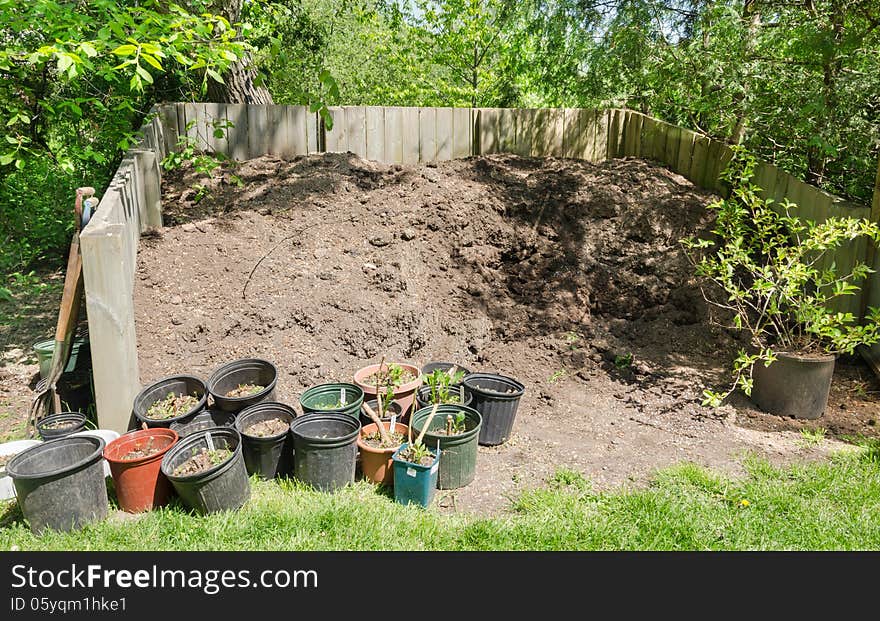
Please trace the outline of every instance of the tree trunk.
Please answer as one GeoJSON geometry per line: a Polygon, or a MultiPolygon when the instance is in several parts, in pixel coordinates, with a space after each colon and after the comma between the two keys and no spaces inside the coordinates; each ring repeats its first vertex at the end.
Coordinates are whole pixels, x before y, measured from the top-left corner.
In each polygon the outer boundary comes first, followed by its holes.
{"type": "MultiPolygon", "coordinates": [[[[223,76],[224,84],[209,78],[207,92],[208,101],[220,103],[251,104],[273,104],[273,99],[268,90],[263,86],[258,86],[255,82],[258,75],[249,54],[245,53],[227,69],[223,76]]],[[[215,0],[214,9],[218,14],[222,15],[232,24],[238,23],[240,17],[243,0],[215,0]]]]}
{"type": "MultiPolygon", "coordinates": [[[[749,68],[757,43],[756,39],[761,22],[760,10],[754,0],[745,0],[742,16],[743,21],[749,23],[744,33],[745,39],[743,63],[749,68]]],[[[744,80],[742,96],[737,105],[734,127],[731,133],[730,142],[734,144],[741,144],[744,138],[747,124],[746,111],[746,100],[750,91],[750,82],[751,76],[747,75],[744,80]]]]}

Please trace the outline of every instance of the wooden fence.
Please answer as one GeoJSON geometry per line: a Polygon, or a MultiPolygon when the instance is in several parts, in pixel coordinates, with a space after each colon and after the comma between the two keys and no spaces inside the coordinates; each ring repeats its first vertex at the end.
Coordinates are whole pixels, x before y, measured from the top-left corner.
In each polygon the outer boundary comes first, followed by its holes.
{"type": "MultiPolygon", "coordinates": [[[[733,154],[727,145],[631,110],[362,107],[331,107],[332,129],[325,127],[318,115],[301,106],[180,103],[155,106],[142,130],[140,140],[125,156],[90,223],[81,236],[87,304],[99,425],[122,432],[130,425],[132,400],[140,389],[132,296],[139,236],[145,230],[162,225],[160,161],[169,153],[177,150],[182,137],[198,150],[223,153],[239,161],[267,155],[288,158],[322,152],[351,152],[363,158],[389,163],[412,164],[494,153],[512,153],[526,156],[578,158],[594,162],[621,157],[641,157],[656,160],[704,189],[722,190],[718,175],[733,154]]],[[[767,197],[798,203],[800,217],[820,222],[832,215],[880,219],[880,169],[872,208],[848,202],[806,184],[770,164],[759,164],[756,181],[767,197]]],[[[831,258],[841,270],[852,266],[856,260],[867,260],[880,271],[880,254],[862,242],[842,248],[831,258]]],[[[845,301],[838,308],[861,314],[866,304],[880,305],[880,283],[845,301]]],[[[863,353],[880,373],[880,347],[863,353]]]]}

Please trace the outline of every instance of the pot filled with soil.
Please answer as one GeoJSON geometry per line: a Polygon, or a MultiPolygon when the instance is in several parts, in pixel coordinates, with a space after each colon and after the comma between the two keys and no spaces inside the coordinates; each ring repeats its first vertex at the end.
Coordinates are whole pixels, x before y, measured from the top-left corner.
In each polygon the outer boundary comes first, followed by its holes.
{"type": "Polygon", "coordinates": [[[163,428],[152,428],[126,433],[106,445],[103,455],[109,463],[115,486],[117,500],[121,509],[130,513],[137,513],[167,504],[172,492],[172,486],[160,469],[162,460],[167,451],[178,441],[178,435],[174,430],[163,428]]]}
{"type": "Polygon", "coordinates": [[[15,498],[14,486],[11,479],[6,472],[6,465],[14,456],[28,448],[40,444],[40,440],[18,440],[0,444],[0,500],[7,500],[15,498]]]}
{"type": "Polygon", "coordinates": [[[511,434],[520,400],[525,390],[524,385],[512,378],[496,374],[480,373],[474,373],[467,376],[464,380],[464,385],[466,389],[472,396],[471,406],[481,414],[483,420],[479,438],[479,444],[492,446],[505,442],[511,434]]]}
{"type": "Polygon", "coordinates": [[[297,414],[293,408],[285,404],[274,402],[262,402],[240,412],[234,426],[241,433],[243,455],[248,474],[258,474],[264,481],[281,476],[287,476],[292,472],[293,448],[290,426],[297,414]]]}
{"type": "Polygon", "coordinates": [[[395,501],[401,504],[415,504],[428,508],[434,497],[438,484],[438,473],[442,450],[438,449],[431,450],[423,445],[412,447],[405,442],[392,456],[394,479],[394,491],[395,501]]]}
{"type": "Polygon", "coordinates": [[[433,386],[421,386],[416,393],[416,408],[421,409],[433,405],[434,403],[471,406],[473,399],[472,395],[461,385],[457,387],[450,387],[446,390],[437,391],[433,386]]]}
{"type": "Polygon", "coordinates": [[[475,478],[478,441],[482,420],[480,413],[474,409],[466,406],[446,405],[439,405],[432,419],[431,414],[435,406],[428,407],[415,411],[410,424],[414,435],[421,435],[424,430],[423,443],[430,448],[440,447],[441,452],[438,483],[439,489],[455,489],[468,485],[475,478]],[[426,428],[426,423],[430,418],[430,423],[426,428]]]}
{"type": "Polygon", "coordinates": [[[48,528],[61,531],[78,529],[87,524],[104,519],[108,512],[108,500],[102,453],[106,443],[100,437],[91,435],[65,437],[41,443],[17,454],[6,465],[7,474],[12,479],[19,505],[33,532],[37,534],[48,528]]]}
{"type": "Polygon", "coordinates": [[[358,370],[354,375],[354,382],[362,388],[368,399],[376,397],[379,393],[384,394],[393,393],[393,400],[397,401],[405,413],[412,407],[415,397],[415,391],[421,384],[423,379],[419,369],[413,365],[403,363],[385,362],[378,364],[368,365],[358,370]]]}
{"type": "Polygon", "coordinates": [[[304,414],[315,412],[342,413],[357,417],[364,399],[364,392],[362,388],[352,383],[327,383],[310,387],[300,397],[299,402],[304,414]]]}
{"type": "Polygon", "coordinates": [[[51,440],[63,437],[86,429],[87,423],[87,417],[82,412],[64,412],[57,414],[45,417],[36,423],[38,433],[43,440],[51,440]]]}
{"type": "Polygon", "coordinates": [[[322,491],[332,491],[354,482],[357,452],[356,440],[360,430],[360,421],[349,414],[316,412],[296,418],[290,427],[294,443],[294,477],[322,491]]]}
{"type": "MultiPolygon", "coordinates": [[[[395,401],[392,401],[384,405],[380,419],[384,423],[389,424],[394,416],[396,422],[406,423],[406,417],[399,403],[395,401]]],[[[379,404],[377,399],[373,399],[368,401],[364,401],[364,405],[370,408],[378,415],[379,411],[379,404]]],[[[360,419],[362,426],[368,425],[374,422],[371,417],[364,412],[362,407],[360,414],[360,419]]]]}
{"type": "Polygon", "coordinates": [[[148,427],[161,427],[168,428],[173,422],[185,422],[205,408],[207,400],[207,389],[205,383],[197,377],[184,375],[165,377],[145,388],[137,395],[134,401],[133,412],[137,420],[142,423],[146,423],[148,427]]]}
{"type": "Polygon", "coordinates": [[[277,378],[277,369],[273,363],[260,359],[240,359],[221,366],[209,377],[207,388],[216,409],[227,412],[237,413],[251,406],[264,401],[274,401],[277,378]]]}
{"type": "Polygon", "coordinates": [[[400,423],[395,423],[393,430],[390,425],[382,425],[385,431],[384,438],[375,422],[362,427],[357,439],[357,445],[360,452],[361,470],[365,478],[374,483],[390,486],[393,482],[393,475],[392,456],[406,440],[408,427],[400,423]]]}
{"type": "Polygon", "coordinates": [[[217,410],[204,410],[185,422],[176,422],[171,424],[169,428],[176,432],[180,438],[184,438],[197,432],[216,427],[225,427],[230,428],[235,426],[236,415],[229,412],[224,412],[217,410]]]}
{"type": "Polygon", "coordinates": [[[773,414],[798,418],[813,419],[819,418],[824,412],[827,406],[835,363],[835,355],[816,355],[812,356],[798,355],[780,352],[775,354],[776,360],[767,366],[761,361],[756,362],[752,369],[753,384],[751,399],[761,410],[773,414]]]}
{"type": "Polygon", "coordinates": [[[242,454],[241,437],[237,430],[230,428],[213,428],[195,433],[181,440],[166,453],[161,464],[161,469],[185,504],[197,513],[204,514],[240,508],[250,497],[250,483],[242,454]]]}

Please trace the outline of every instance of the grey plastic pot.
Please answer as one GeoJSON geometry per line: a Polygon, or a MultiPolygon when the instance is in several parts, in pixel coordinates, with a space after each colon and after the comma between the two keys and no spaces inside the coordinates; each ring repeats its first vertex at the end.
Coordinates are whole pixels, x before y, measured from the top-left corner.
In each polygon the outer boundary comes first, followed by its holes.
{"type": "Polygon", "coordinates": [[[69,436],[36,445],[18,454],[7,463],[6,470],[14,485],[19,505],[33,532],[39,534],[48,528],[61,531],[68,531],[78,529],[87,524],[104,519],[108,511],[108,500],[103,459],[104,440],[96,435],[69,436]]]}
{"type": "Polygon", "coordinates": [[[196,513],[205,514],[240,508],[250,498],[250,483],[242,454],[241,437],[237,430],[229,428],[213,428],[195,433],[180,441],[166,453],[161,465],[161,472],[169,479],[183,502],[196,513]],[[232,456],[220,464],[199,473],[183,476],[174,475],[174,470],[203,448],[209,448],[208,437],[210,433],[211,443],[217,449],[226,448],[232,451],[232,456]]]}
{"type": "Polygon", "coordinates": [[[212,373],[207,382],[207,389],[214,403],[214,409],[228,412],[237,413],[251,406],[264,401],[274,401],[277,378],[277,369],[273,363],[262,359],[250,358],[233,361],[220,367],[212,373]],[[253,384],[264,388],[255,394],[242,397],[227,397],[227,393],[242,384],[253,384]]]}
{"type": "Polygon", "coordinates": [[[235,427],[242,436],[242,449],[246,467],[249,474],[256,474],[265,480],[289,475],[292,469],[293,451],[292,437],[290,433],[290,424],[298,415],[293,408],[285,404],[274,402],[262,402],[240,412],[236,419],[235,427]],[[248,429],[254,424],[280,417],[286,424],[284,431],[276,435],[263,437],[248,434],[248,429]]]}
{"type": "Polygon", "coordinates": [[[356,441],[361,429],[360,421],[355,417],[341,413],[319,413],[315,412],[297,418],[290,424],[294,443],[294,477],[322,491],[333,491],[354,482],[357,453],[356,441]]]}
{"type": "Polygon", "coordinates": [[[511,434],[520,399],[525,391],[524,385],[512,378],[496,374],[482,373],[473,373],[464,378],[464,385],[466,389],[472,396],[471,406],[482,415],[482,426],[479,439],[479,444],[492,446],[505,442],[511,434]]]}
{"type": "Polygon", "coordinates": [[[133,406],[133,414],[140,423],[146,423],[148,427],[162,427],[169,428],[172,423],[188,421],[204,408],[207,402],[207,387],[202,380],[196,377],[187,375],[177,375],[161,379],[143,389],[135,398],[133,406]],[[166,419],[156,419],[147,417],[146,413],[152,405],[172,392],[179,395],[187,394],[196,396],[199,400],[195,406],[179,416],[166,419]]]}
{"type": "Polygon", "coordinates": [[[751,397],[752,401],[763,411],[777,415],[808,419],[815,419],[821,417],[827,406],[836,358],[832,355],[817,358],[793,355],[785,353],[776,353],[777,360],[767,366],[760,361],[755,364],[752,371],[754,382],[751,397]]]}

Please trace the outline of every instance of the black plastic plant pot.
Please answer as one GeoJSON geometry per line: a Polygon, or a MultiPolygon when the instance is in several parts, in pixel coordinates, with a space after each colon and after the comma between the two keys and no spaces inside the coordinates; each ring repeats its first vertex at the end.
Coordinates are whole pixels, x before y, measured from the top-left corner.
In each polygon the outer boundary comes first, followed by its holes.
{"type": "MultiPolygon", "coordinates": [[[[384,422],[390,422],[393,415],[396,416],[396,422],[405,422],[405,416],[402,416],[402,409],[399,403],[393,400],[380,418],[384,422]]],[[[361,410],[360,415],[360,419],[362,426],[371,424],[375,421],[369,416],[361,410]]],[[[364,402],[378,415],[379,412],[378,407],[378,401],[375,399],[364,402]]]]}
{"type": "Polygon", "coordinates": [[[199,412],[205,408],[207,401],[207,388],[204,382],[197,377],[185,375],[178,375],[164,378],[146,387],[135,397],[133,411],[135,418],[142,423],[146,423],[149,428],[162,427],[169,428],[172,423],[179,422],[187,422],[199,412]],[[179,416],[162,419],[150,418],[145,415],[152,405],[166,397],[170,393],[195,396],[199,401],[194,407],[179,416]]]}
{"type": "Polygon", "coordinates": [[[327,413],[344,413],[357,418],[364,400],[364,390],[354,383],[328,383],[314,386],[306,390],[301,396],[299,402],[304,414],[316,412],[327,413]]]}
{"type": "Polygon", "coordinates": [[[197,432],[212,428],[221,427],[225,427],[229,428],[234,427],[236,418],[235,414],[216,410],[204,410],[185,422],[176,422],[171,424],[170,428],[176,432],[181,439],[189,436],[197,432]]]}
{"type": "Polygon", "coordinates": [[[66,531],[78,529],[87,524],[104,519],[108,512],[108,500],[103,460],[104,440],[96,435],[66,437],[41,443],[16,455],[6,465],[7,474],[12,478],[21,511],[36,535],[47,529],[66,531]]]}
{"type": "Polygon", "coordinates": [[[41,438],[46,441],[61,438],[86,429],[87,419],[84,413],[78,412],[63,412],[46,417],[36,423],[37,430],[41,438]]]}
{"type": "Polygon", "coordinates": [[[759,360],[754,366],[752,372],[754,382],[751,397],[752,401],[763,411],[777,415],[808,419],[815,419],[821,417],[827,406],[835,363],[835,356],[807,357],[778,352],[775,361],[768,366],[759,360]]]}
{"type": "Polygon", "coordinates": [[[250,496],[250,482],[242,454],[241,437],[237,430],[230,428],[214,428],[195,433],[180,441],[166,453],[161,465],[161,471],[171,482],[184,504],[197,513],[202,515],[217,512],[237,509],[246,503],[250,496]],[[211,448],[232,450],[232,456],[221,463],[199,473],[177,476],[173,471],[203,449],[211,448]]]}
{"type": "Polygon", "coordinates": [[[235,425],[242,437],[242,451],[248,474],[256,474],[264,480],[288,476],[292,470],[293,447],[290,424],[298,415],[293,408],[285,404],[274,402],[262,402],[246,409],[238,414],[235,425]],[[286,423],[284,431],[272,436],[258,436],[248,434],[248,430],[252,425],[272,419],[282,419],[286,423]]]}
{"type": "Polygon", "coordinates": [[[357,453],[356,441],[361,427],[359,420],[347,414],[337,413],[313,413],[296,418],[291,424],[294,446],[294,477],[322,491],[334,491],[354,482],[357,453]]]}
{"type": "Polygon", "coordinates": [[[277,369],[273,363],[260,359],[240,359],[221,366],[208,378],[207,387],[214,403],[214,409],[228,412],[237,413],[251,406],[264,401],[274,401],[277,378],[277,369]],[[240,386],[248,384],[264,387],[260,391],[250,395],[239,397],[228,397],[228,393],[240,386]]]}
{"type": "MultiPolygon", "coordinates": [[[[431,398],[431,386],[421,386],[416,393],[416,397],[417,409],[421,409],[433,405],[431,398]]],[[[460,403],[449,403],[452,405],[461,405],[468,406],[472,405],[473,397],[463,385],[457,386],[450,386],[449,390],[450,394],[460,397],[463,392],[464,397],[464,401],[460,403]]]]}
{"type": "MultiPolygon", "coordinates": [[[[422,442],[430,449],[440,448],[440,465],[437,484],[440,489],[456,489],[468,485],[475,478],[478,443],[482,420],[480,414],[474,409],[466,406],[448,405],[439,405],[422,442]],[[456,416],[458,412],[465,412],[465,433],[448,436],[444,433],[437,433],[445,428],[448,414],[456,416]]],[[[418,437],[430,416],[433,406],[415,411],[410,424],[414,438],[418,437]]]]}
{"type": "Polygon", "coordinates": [[[474,373],[466,377],[464,381],[465,388],[472,394],[471,406],[481,414],[483,421],[478,444],[491,446],[501,444],[509,438],[513,427],[518,406],[525,389],[524,385],[512,378],[500,375],[484,373],[474,373]]]}

